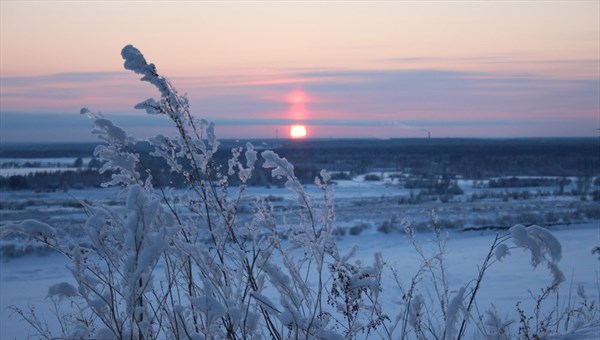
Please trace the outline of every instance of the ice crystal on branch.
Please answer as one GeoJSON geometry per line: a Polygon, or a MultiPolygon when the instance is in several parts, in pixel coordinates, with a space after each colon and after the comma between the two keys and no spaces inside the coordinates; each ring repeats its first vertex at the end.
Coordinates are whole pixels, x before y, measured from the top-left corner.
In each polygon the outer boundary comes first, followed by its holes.
{"type": "Polygon", "coordinates": [[[46,241],[55,240],[57,236],[56,229],[45,223],[36,220],[28,219],[16,224],[9,224],[5,225],[0,228],[0,236],[5,236],[11,233],[17,233],[25,235],[30,239],[34,239],[46,241]]]}
{"type": "Polygon", "coordinates": [[[151,114],[162,113],[168,114],[172,119],[177,120],[182,119],[185,114],[188,113],[188,102],[186,96],[179,96],[175,89],[165,77],[159,75],[154,64],[148,64],[140,51],[131,45],[127,45],[122,50],[121,55],[125,61],[124,68],[144,76],[140,80],[149,82],[157,88],[161,94],[161,100],[157,102],[153,99],[148,99],[136,105],[135,108],[142,109],[151,114]]]}
{"type": "Polygon", "coordinates": [[[558,263],[562,256],[562,251],[560,243],[549,231],[536,225],[531,226],[527,228],[519,224],[510,228],[510,234],[512,239],[516,246],[528,250],[531,254],[531,263],[534,268],[538,266],[541,262],[546,262],[554,280],[553,286],[556,286],[565,280],[564,274],[558,267],[558,263]]]}

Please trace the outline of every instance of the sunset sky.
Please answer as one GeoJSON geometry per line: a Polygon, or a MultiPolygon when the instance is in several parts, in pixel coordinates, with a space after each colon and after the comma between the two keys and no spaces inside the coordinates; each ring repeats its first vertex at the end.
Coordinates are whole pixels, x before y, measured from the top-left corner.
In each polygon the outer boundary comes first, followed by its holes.
{"type": "Polygon", "coordinates": [[[324,2],[302,1],[279,2],[123,1],[20,1],[0,0],[0,138],[2,142],[45,141],[53,142],[95,140],[90,133],[91,122],[78,113],[83,106],[100,112],[140,138],[162,131],[169,122],[163,117],[150,116],[132,106],[158,93],[148,84],[139,82],[139,77],[124,69],[120,51],[127,43],[136,46],[181,92],[188,94],[194,115],[216,122],[220,138],[288,138],[291,124],[306,125],[308,138],[352,137],[379,138],[450,137],[597,137],[600,119],[600,1],[452,1],[324,2]]]}

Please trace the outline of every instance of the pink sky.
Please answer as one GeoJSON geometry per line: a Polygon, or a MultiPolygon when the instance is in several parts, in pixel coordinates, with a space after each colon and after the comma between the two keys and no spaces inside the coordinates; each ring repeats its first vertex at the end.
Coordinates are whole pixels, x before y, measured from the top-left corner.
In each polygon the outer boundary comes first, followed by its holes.
{"type": "Polygon", "coordinates": [[[143,136],[158,131],[160,123],[133,109],[134,104],[158,94],[122,67],[121,48],[127,44],[136,45],[181,92],[187,92],[195,115],[217,122],[217,133],[223,138],[268,138],[286,135],[291,123],[307,124],[309,137],[373,137],[378,138],[419,137],[430,131],[433,137],[498,137],[597,136],[600,117],[600,4],[596,1],[548,2],[327,2],[246,3],[154,2],[4,1],[0,2],[0,83],[0,136],[2,141],[53,141],[94,139],[85,128],[89,123],[76,114],[84,106],[130,126],[143,136]],[[81,133],[72,130],[84,127],[81,133]]]}

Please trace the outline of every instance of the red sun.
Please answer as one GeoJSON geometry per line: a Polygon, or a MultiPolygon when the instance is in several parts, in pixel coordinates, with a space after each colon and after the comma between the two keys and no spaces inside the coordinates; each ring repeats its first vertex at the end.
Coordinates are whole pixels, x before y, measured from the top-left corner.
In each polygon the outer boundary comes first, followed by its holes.
{"type": "Polygon", "coordinates": [[[295,139],[303,138],[306,137],[307,133],[306,127],[303,125],[292,125],[290,129],[290,136],[295,139]]]}

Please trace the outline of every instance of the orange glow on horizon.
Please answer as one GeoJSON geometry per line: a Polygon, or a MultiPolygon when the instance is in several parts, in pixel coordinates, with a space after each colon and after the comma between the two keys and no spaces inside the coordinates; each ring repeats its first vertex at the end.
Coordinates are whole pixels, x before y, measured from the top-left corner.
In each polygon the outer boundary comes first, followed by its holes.
{"type": "Polygon", "coordinates": [[[295,139],[305,138],[307,134],[307,131],[305,126],[303,125],[292,125],[290,129],[290,136],[295,139]]]}

